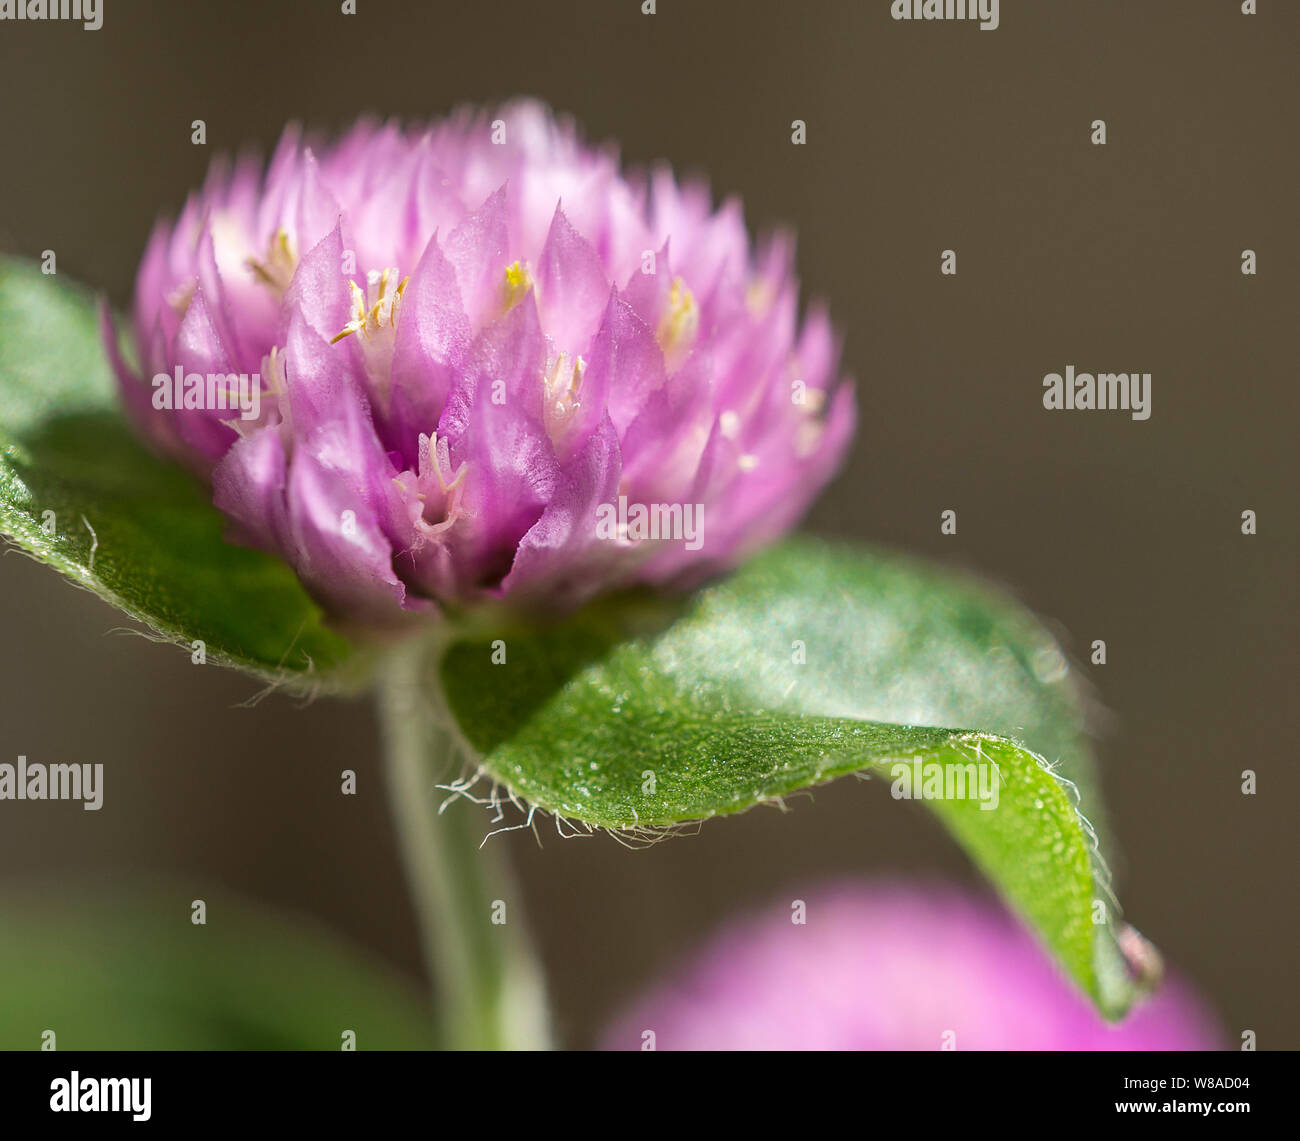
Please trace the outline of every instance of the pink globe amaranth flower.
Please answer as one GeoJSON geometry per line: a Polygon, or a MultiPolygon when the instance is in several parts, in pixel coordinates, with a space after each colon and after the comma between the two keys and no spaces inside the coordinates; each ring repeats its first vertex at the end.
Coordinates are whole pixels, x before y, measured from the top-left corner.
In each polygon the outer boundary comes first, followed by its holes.
{"type": "Polygon", "coordinates": [[[790,238],[780,234],[752,247],[736,200],[714,210],[705,185],[679,185],[665,168],[640,178],[621,175],[616,153],[585,146],[571,124],[524,100],[491,112],[462,112],[418,130],[362,122],[334,144],[313,148],[288,129],[265,172],[252,159],[215,167],[174,223],[157,225],[135,283],[134,326],[142,367],[138,375],[111,350],[129,412],[149,439],[208,478],[236,539],[283,555],[326,609],[341,618],[383,625],[408,612],[499,599],[570,607],[607,588],[634,583],[686,586],[726,568],[791,526],[835,469],[853,433],[852,387],[837,378],[838,345],[824,310],[814,308],[800,326],[790,238]],[[235,380],[201,395],[188,377],[249,376],[245,410],[196,405],[236,403],[235,380]],[[689,537],[680,510],[697,506],[702,517],[689,537]],[[664,507],[653,530],[636,508],[664,507]]]}
{"type": "Polygon", "coordinates": [[[794,925],[789,903],[726,929],[681,973],[640,1001],[604,1035],[605,1049],[641,1049],[645,1031],[654,1031],[656,1049],[731,1049],[938,1050],[948,1042],[958,1050],[1214,1050],[1220,1043],[1212,1021],[1185,987],[1170,981],[1119,1024],[1108,1024],[1062,976],[1030,934],[999,907],[945,890],[854,886],[828,890],[806,900],[806,925],[794,925]]]}

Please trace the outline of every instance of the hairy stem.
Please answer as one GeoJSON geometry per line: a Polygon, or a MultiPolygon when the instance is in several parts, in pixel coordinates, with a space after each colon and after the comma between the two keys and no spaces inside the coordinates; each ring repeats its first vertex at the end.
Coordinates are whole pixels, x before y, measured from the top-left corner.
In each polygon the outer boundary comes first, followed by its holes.
{"type": "Polygon", "coordinates": [[[452,802],[442,814],[437,810],[447,796],[436,787],[458,776],[471,756],[443,702],[437,671],[438,647],[414,640],[395,649],[385,664],[379,686],[379,705],[384,737],[389,798],[439,1014],[443,1047],[457,1049],[535,1049],[549,1046],[543,981],[524,927],[520,895],[493,846],[480,847],[487,821],[469,802],[452,802]]]}

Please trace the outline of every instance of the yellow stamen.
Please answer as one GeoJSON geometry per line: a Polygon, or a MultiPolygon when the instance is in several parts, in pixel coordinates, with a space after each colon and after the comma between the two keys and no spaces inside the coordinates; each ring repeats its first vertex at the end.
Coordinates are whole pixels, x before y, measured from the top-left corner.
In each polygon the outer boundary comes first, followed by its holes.
{"type": "Polygon", "coordinates": [[[527,293],[534,284],[527,267],[517,260],[506,269],[503,292],[504,296],[504,312],[509,312],[527,293]]]}
{"type": "Polygon", "coordinates": [[[751,313],[757,317],[763,317],[768,313],[776,297],[776,289],[769,280],[758,278],[751,281],[746,288],[746,303],[751,313]]]}
{"type": "Polygon", "coordinates": [[[167,301],[178,314],[182,316],[187,312],[196,288],[196,281],[190,281],[178,287],[167,297],[167,301]]]}
{"type": "Polygon", "coordinates": [[[289,285],[297,264],[297,258],[285,229],[281,228],[272,236],[265,259],[247,258],[245,264],[261,284],[273,292],[277,298],[281,297],[289,285]]]}
{"type": "Polygon", "coordinates": [[[368,340],[385,327],[395,328],[399,318],[400,304],[410,277],[403,278],[390,298],[387,289],[396,273],[395,269],[387,268],[381,273],[373,271],[367,276],[373,302],[368,306],[367,294],[353,281],[349,282],[355,316],[341,331],[332,338],[330,343],[334,344],[355,333],[363,333],[368,340]]]}
{"type": "Polygon", "coordinates": [[[330,343],[335,344],[351,334],[359,332],[365,328],[366,320],[366,301],[365,294],[354,281],[348,281],[355,314],[354,318],[345,325],[344,329],[334,336],[330,343]]]}
{"type": "Polygon", "coordinates": [[[681,277],[674,277],[671,285],[668,306],[659,323],[656,336],[661,348],[671,364],[677,362],[689,352],[698,333],[699,323],[699,309],[692,292],[686,287],[681,277]]]}

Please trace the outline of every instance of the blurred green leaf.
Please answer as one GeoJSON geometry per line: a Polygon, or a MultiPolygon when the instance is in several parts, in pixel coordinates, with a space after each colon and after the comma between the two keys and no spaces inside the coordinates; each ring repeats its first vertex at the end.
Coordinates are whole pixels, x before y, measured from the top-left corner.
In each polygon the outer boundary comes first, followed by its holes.
{"type": "Polygon", "coordinates": [[[488,774],[534,805],[574,821],[616,830],[656,828],[740,811],[853,772],[895,777],[895,763],[913,760],[992,767],[998,793],[995,809],[972,797],[925,801],[1006,898],[1026,916],[1073,979],[1110,1015],[1119,1015],[1135,997],[1117,945],[1106,880],[1091,827],[1076,811],[1076,792],[1058,773],[1086,774],[1090,762],[1066,659],[1050,636],[1022,609],[979,585],[896,558],[798,540],[760,557],[734,576],[698,594],[683,614],[664,613],[660,604],[605,603],[558,628],[506,635],[506,664],[493,665],[493,635],[459,641],[442,657],[442,679],[452,712],[488,774]],[[1094,924],[1094,900],[1105,900],[1107,923],[1094,924]]]}
{"type": "Polygon", "coordinates": [[[138,442],[120,412],[92,298],[29,264],[0,259],[0,534],[166,638],[188,647],[195,639],[205,642],[208,661],[239,668],[265,679],[302,686],[340,681],[351,652],[348,642],[324,625],[321,613],[287,565],[267,555],[227,543],[209,491],[182,470],[153,456],[138,442]]]}
{"type": "Polygon", "coordinates": [[[118,897],[70,891],[62,884],[51,899],[7,898],[0,903],[0,1050],[40,1050],[44,1031],[54,1031],[59,1050],[210,1049],[341,1049],[344,1031],[353,1031],[357,1049],[425,1049],[434,1047],[431,1016],[421,996],[382,967],[310,924],[282,919],[227,898],[208,897],[205,926],[191,923],[191,899],[179,890],[118,897]]]}

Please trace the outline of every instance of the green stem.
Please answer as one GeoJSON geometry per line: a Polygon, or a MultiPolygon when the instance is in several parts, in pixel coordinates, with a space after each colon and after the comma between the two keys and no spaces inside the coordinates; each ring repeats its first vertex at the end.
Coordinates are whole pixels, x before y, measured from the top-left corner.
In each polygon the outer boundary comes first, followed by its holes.
{"type": "Polygon", "coordinates": [[[454,802],[440,815],[437,808],[448,796],[436,787],[458,776],[466,760],[474,757],[446,709],[437,675],[438,648],[415,640],[394,650],[383,668],[379,688],[379,705],[384,738],[389,797],[439,1013],[443,1046],[455,1049],[537,1049],[549,1046],[543,983],[523,925],[520,896],[492,845],[481,846],[488,818],[468,803],[454,802]]]}

